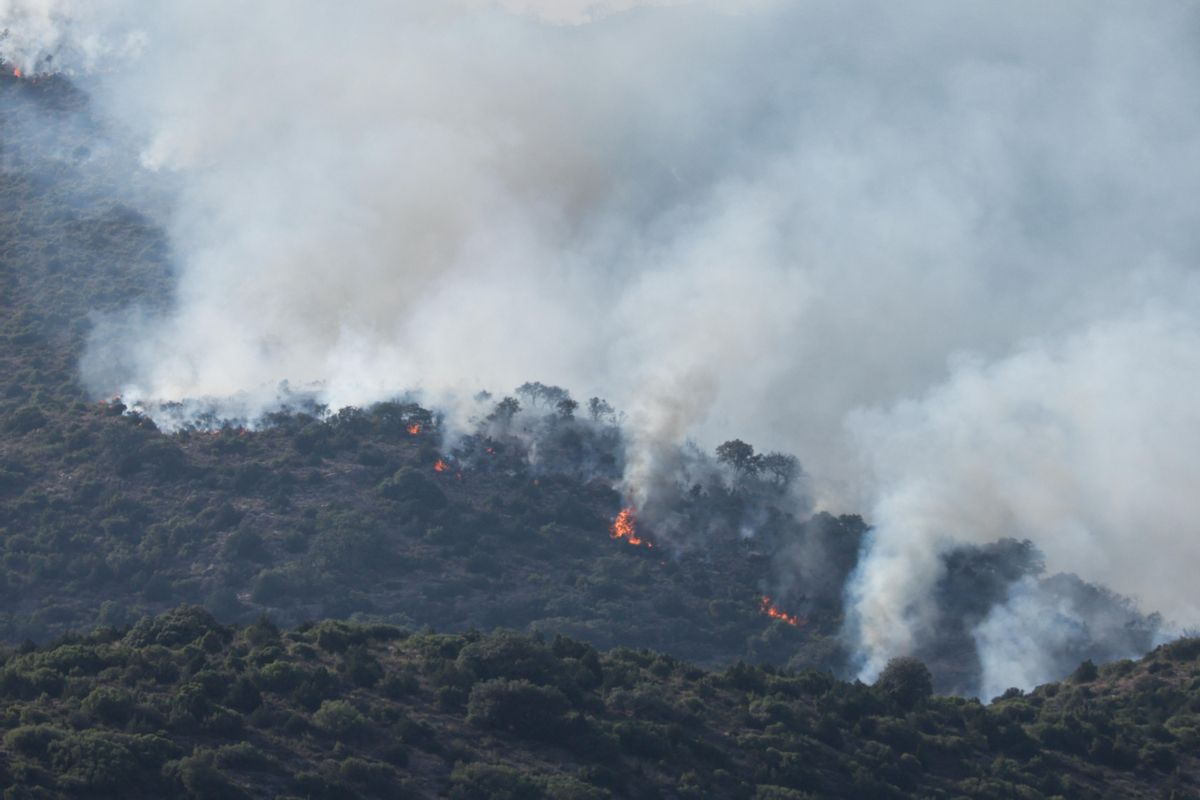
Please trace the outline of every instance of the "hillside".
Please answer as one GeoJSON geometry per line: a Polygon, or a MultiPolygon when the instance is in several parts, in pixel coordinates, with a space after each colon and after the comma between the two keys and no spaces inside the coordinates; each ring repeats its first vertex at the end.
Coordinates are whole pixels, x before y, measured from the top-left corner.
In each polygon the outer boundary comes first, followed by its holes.
{"type": "MultiPolygon", "coordinates": [[[[854,569],[869,525],[860,517],[810,513],[798,461],[780,453],[759,454],[735,439],[717,458],[685,446],[673,455],[682,467],[655,512],[634,523],[635,535],[653,548],[612,537],[627,444],[618,412],[599,399],[576,405],[565,390],[530,382],[507,396],[479,399],[479,415],[451,430],[437,412],[407,399],[332,414],[301,394],[281,390],[282,410],[262,420],[221,420],[195,406],[156,409],[187,421],[171,434],[115,400],[94,401],[81,384],[80,365],[89,331],[131,307],[149,315],[171,303],[170,254],[150,188],[129,184],[119,152],[97,146],[86,97],[58,78],[22,81],[0,75],[3,208],[0,217],[0,639],[15,643],[129,623],[184,603],[203,605],[225,623],[249,622],[264,614],[285,627],[320,618],[343,618],[449,631],[503,627],[572,636],[600,647],[647,647],[709,667],[738,661],[846,671],[852,667],[841,644],[844,585],[854,569]]],[[[1062,675],[1084,659],[1109,660],[1149,650],[1159,625],[1125,600],[1069,576],[1043,576],[1040,556],[1029,542],[1006,540],[950,552],[937,596],[943,617],[938,638],[921,652],[942,692],[977,693],[979,666],[971,630],[1020,580],[1037,579],[1057,598],[1092,610],[1085,632],[1056,655],[1062,675]]]]}
{"type": "MultiPolygon", "coordinates": [[[[540,463],[531,464],[529,433],[512,428],[457,441],[452,471],[434,472],[439,457],[451,458],[434,414],[409,402],[328,416],[302,400],[257,431],[217,422],[217,430],[163,434],[147,418],[87,397],[78,377],[85,337],[99,315],[134,306],[150,310],[169,302],[167,250],[161,230],[105,180],[113,165],[86,149],[87,100],[62,80],[19,81],[0,76],[0,101],[13,112],[0,121],[6,168],[0,174],[5,205],[0,211],[0,559],[0,639],[37,640],[102,624],[125,624],[183,602],[203,603],[225,621],[250,620],[265,611],[283,625],[321,617],[358,617],[451,630],[499,625],[570,632],[601,645],[652,646],[710,664],[746,657],[786,662],[802,640],[825,637],[838,627],[836,591],[809,626],[775,626],[761,610],[762,596],[775,579],[759,542],[746,542],[728,525],[689,553],[635,547],[610,538],[609,528],[622,503],[612,488],[621,455],[620,432],[612,422],[562,418],[553,408],[529,418],[539,427],[540,463]]],[[[806,525],[852,559],[864,529],[861,520],[823,517],[806,525]]],[[[727,493],[712,500],[734,519],[744,501],[727,493]]],[[[794,533],[801,525],[776,515],[794,533]]]]}
{"type": "Polygon", "coordinates": [[[918,663],[896,662],[874,687],[838,682],[826,674],[737,666],[711,673],[660,654],[621,648],[604,653],[569,638],[545,639],[510,633],[417,634],[388,626],[323,622],[286,633],[263,621],[243,628],[224,627],[198,608],[181,608],[122,632],[110,629],[43,647],[4,653],[0,677],[4,727],[0,781],[21,786],[10,797],[98,797],[119,789],[123,797],[158,797],[183,793],[209,798],[271,797],[632,798],[974,798],[1183,798],[1200,796],[1200,640],[1181,640],[1136,662],[1080,666],[1070,680],[981,706],[977,701],[929,695],[929,675],[918,663]]]}

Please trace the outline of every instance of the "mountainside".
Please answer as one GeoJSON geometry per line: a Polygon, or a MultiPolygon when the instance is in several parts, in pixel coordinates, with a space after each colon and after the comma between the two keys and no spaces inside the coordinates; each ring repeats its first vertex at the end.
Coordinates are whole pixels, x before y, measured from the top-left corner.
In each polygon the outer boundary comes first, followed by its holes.
{"type": "Polygon", "coordinates": [[[917,661],[894,661],[874,687],[840,682],[816,672],[790,673],[738,665],[711,673],[654,652],[619,648],[604,654],[577,640],[536,638],[512,633],[415,634],[390,626],[324,622],[284,633],[265,621],[238,629],[221,626],[199,608],[181,608],[121,632],[109,629],[49,646],[4,653],[0,677],[3,736],[0,780],[20,786],[9,797],[164,796],[182,793],[205,798],[275,797],[628,798],[958,798],[1183,798],[1200,796],[1200,640],[1181,640],[1135,662],[1080,666],[1070,680],[1008,695],[986,708],[973,700],[930,696],[929,674],[917,661]]]}
{"type": "MultiPolygon", "coordinates": [[[[89,331],[131,306],[151,315],[171,302],[169,251],[148,190],[128,186],[119,153],[93,146],[87,99],[64,80],[0,78],[3,207],[0,216],[0,639],[15,642],[126,624],[183,603],[202,604],[224,622],[248,622],[265,613],[281,626],[329,616],[454,631],[498,626],[571,635],[600,647],[648,647],[710,667],[745,661],[849,672],[854,666],[841,644],[844,586],[856,567],[869,526],[858,516],[811,515],[798,460],[732,440],[710,456],[686,445],[671,453],[677,470],[642,518],[614,539],[627,453],[620,413],[598,398],[579,405],[562,389],[529,382],[507,397],[477,399],[478,416],[451,429],[438,413],[407,399],[334,413],[281,386],[283,410],[258,420],[219,420],[197,405],[156,409],[159,419],[179,419],[181,428],[170,434],[116,400],[94,401],[81,385],[80,364],[89,331]]],[[[942,614],[937,637],[917,654],[930,665],[939,691],[978,694],[980,666],[972,631],[1017,583],[1033,581],[1056,602],[1078,608],[1086,625],[1052,654],[1057,676],[1089,657],[1101,662],[1148,651],[1159,625],[1123,599],[1068,575],[1044,576],[1039,552],[1028,542],[1005,540],[983,547],[964,546],[948,554],[936,596],[942,614]]]]}

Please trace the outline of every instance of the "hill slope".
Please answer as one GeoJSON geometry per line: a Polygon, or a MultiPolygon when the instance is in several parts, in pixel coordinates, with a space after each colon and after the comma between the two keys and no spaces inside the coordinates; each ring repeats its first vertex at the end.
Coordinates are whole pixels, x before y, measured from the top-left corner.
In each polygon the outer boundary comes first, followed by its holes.
{"type": "Polygon", "coordinates": [[[791,673],[740,665],[711,673],[652,652],[617,649],[604,654],[572,639],[545,640],[512,633],[410,634],[394,627],[325,622],[285,634],[264,621],[238,630],[222,626],[198,608],[181,608],[122,632],[110,631],[4,656],[0,677],[3,777],[22,787],[14,797],[85,797],[120,790],[122,796],[278,797],[627,798],[1020,798],[1196,797],[1200,766],[1200,640],[1181,640],[1135,662],[1080,666],[1072,680],[1009,696],[988,707],[960,698],[928,696],[928,673],[918,664],[898,664],[874,687],[839,682],[821,673],[791,673]]]}
{"type": "MultiPolygon", "coordinates": [[[[79,366],[90,330],[132,307],[151,315],[171,302],[169,254],[151,187],[129,185],[129,171],[89,117],[86,98],[61,79],[22,81],[0,74],[0,191],[0,560],[0,641],[40,640],[101,625],[123,625],[182,603],[202,604],[224,622],[249,622],[264,612],[281,625],[330,616],[454,630],[500,626],[573,635],[598,646],[646,646],[708,666],[747,661],[841,669],[848,666],[840,645],[845,581],[855,568],[867,526],[858,516],[809,515],[801,494],[788,489],[800,475],[793,459],[774,453],[766,470],[747,470],[745,444],[730,449],[732,467],[683,447],[670,506],[638,525],[636,534],[656,548],[612,540],[609,527],[620,510],[625,441],[616,413],[599,400],[590,409],[574,407],[563,390],[529,383],[520,397],[488,401],[469,430],[446,431],[435,413],[406,401],[330,414],[302,396],[284,394],[291,407],[251,430],[186,409],[203,427],[167,434],[117,402],[93,402],[82,387],[79,366]]],[[[1029,542],[1006,541],[951,552],[935,595],[942,611],[937,638],[921,651],[940,690],[975,693],[980,669],[971,631],[1019,580],[1042,579],[1039,555],[1029,542]]],[[[1107,660],[1149,650],[1158,624],[1120,599],[1065,575],[1042,581],[1065,604],[1095,610],[1079,640],[1065,644],[1057,666],[1062,675],[1084,658],[1107,660]]]]}

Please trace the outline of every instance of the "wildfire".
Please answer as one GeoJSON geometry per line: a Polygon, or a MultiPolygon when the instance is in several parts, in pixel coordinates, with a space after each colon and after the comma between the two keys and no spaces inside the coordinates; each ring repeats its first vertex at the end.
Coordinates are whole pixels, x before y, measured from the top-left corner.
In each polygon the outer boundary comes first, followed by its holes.
{"type": "Polygon", "coordinates": [[[421,434],[422,426],[418,423],[412,423],[407,426],[407,432],[411,435],[415,436],[421,434]]]}
{"type": "Polygon", "coordinates": [[[653,548],[652,544],[638,537],[636,531],[636,515],[633,508],[625,508],[618,515],[611,526],[611,539],[623,539],[632,545],[653,548]]]}
{"type": "Polygon", "coordinates": [[[20,79],[23,77],[23,71],[18,67],[13,67],[13,77],[20,79]]]}
{"type": "Polygon", "coordinates": [[[444,472],[448,469],[448,465],[443,459],[439,458],[435,463],[433,468],[436,472],[440,473],[444,472]]]}
{"type": "Polygon", "coordinates": [[[807,618],[789,614],[776,607],[768,596],[762,596],[760,600],[760,610],[768,616],[773,619],[781,620],[789,625],[796,627],[801,626],[807,623],[807,618]]]}

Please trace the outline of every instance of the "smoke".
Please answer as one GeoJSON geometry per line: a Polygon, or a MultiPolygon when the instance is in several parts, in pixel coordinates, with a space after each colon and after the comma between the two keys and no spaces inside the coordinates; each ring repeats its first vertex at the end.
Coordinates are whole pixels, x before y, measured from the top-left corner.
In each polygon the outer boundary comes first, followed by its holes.
{"type": "MultiPolygon", "coordinates": [[[[1055,345],[1031,343],[1013,356],[994,363],[963,362],[949,380],[922,398],[879,412],[860,412],[852,425],[873,458],[872,472],[879,484],[873,541],[851,590],[858,613],[857,633],[868,654],[867,675],[877,671],[890,653],[913,651],[938,617],[930,591],[944,570],[940,555],[955,542],[984,542],[1015,533],[1037,541],[1052,569],[1075,571],[1178,619],[1197,619],[1200,597],[1184,588],[1200,557],[1200,543],[1186,533],[1195,523],[1196,509],[1188,490],[1200,476],[1200,462],[1195,458],[1200,412],[1191,401],[1200,367],[1200,329],[1194,320],[1150,306],[1123,320],[1100,323],[1055,345]]],[[[1058,636],[1039,604],[1028,600],[1007,605],[1006,618],[1020,617],[1026,637],[1058,636]]],[[[995,619],[982,641],[993,641],[995,619]]]]}
{"type": "MultiPolygon", "coordinates": [[[[626,476],[629,493],[650,492],[671,443],[688,435],[708,445],[732,435],[800,455],[824,507],[866,510],[875,527],[849,590],[851,627],[869,677],[890,656],[919,651],[937,622],[935,591],[953,547],[1011,536],[1034,540],[1050,568],[1101,581],[1182,621],[1195,619],[1198,600],[1186,577],[1198,562],[1192,525],[1200,425],[1189,407],[1200,349],[1195,319],[1200,110],[1191,100],[1200,73],[1199,10],[1183,4],[932,2],[909,8],[887,3],[390,2],[363,0],[350,12],[329,3],[0,0],[0,56],[13,64],[71,72],[114,129],[136,140],[143,167],[179,180],[170,230],[179,278],[169,312],[140,311],[98,326],[82,371],[91,388],[147,405],[196,397],[249,414],[275,406],[283,380],[337,408],[422,389],[428,397],[460,397],[537,378],[628,408],[634,436],[626,476]]],[[[1007,602],[1005,611],[1023,620],[1036,604],[1007,602]]],[[[975,641],[997,650],[992,618],[975,641]]]]}

